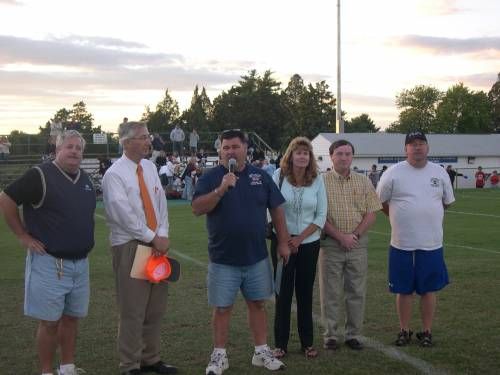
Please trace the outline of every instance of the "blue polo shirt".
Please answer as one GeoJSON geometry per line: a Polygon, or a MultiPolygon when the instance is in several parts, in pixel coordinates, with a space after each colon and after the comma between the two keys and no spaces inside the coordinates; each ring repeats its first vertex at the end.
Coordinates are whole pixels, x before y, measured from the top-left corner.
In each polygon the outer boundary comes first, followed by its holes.
{"type": "MultiPolygon", "coordinates": [[[[277,186],[268,174],[263,170],[247,164],[243,171],[235,173],[238,179],[235,187],[227,191],[212,211],[207,214],[208,247],[210,262],[236,266],[247,266],[257,263],[268,256],[265,234],[265,229],[267,221],[267,208],[275,208],[285,201],[277,186]]],[[[211,192],[220,185],[223,177],[228,171],[224,166],[220,165],[204,173],[197,182],[193,199],[211,192]]]]}

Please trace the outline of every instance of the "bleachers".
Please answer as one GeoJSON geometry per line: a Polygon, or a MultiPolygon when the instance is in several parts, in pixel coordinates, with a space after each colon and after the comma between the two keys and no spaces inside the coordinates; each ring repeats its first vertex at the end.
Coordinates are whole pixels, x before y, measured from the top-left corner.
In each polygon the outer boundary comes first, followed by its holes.
{"type": "MultiPolygon", "coordinates": [[[[31,157],[26,156],[22,157],[18,157],[10,159],[6,162],[0,163],[0,190],[2,190],[9,184],[19,177],[28,169],[42,162],[41,157],[29,156],[31,157]]],[[[99,183],[100,187],[99,162],[96,156],[82,159],[81,168],[88,173],[94,183],[99,183]]]]}
{"type": "MultiPolygon", "coordinates": [[[[0,190],[22,175],[29,168],[42,162],[41,154],[45,152],[46,144],[42,144],[38,138],[29,139],[30,135],[27,135],[28,139],[22,141],[25,143],[13,143],[11,147],[10,159],[6,162],[0,162],[0,190]]],[[[114,159],[118,156],[118,146],[116,142],[108,144],[93,144],[90,135],[86,135],[88,143],[85,150],[85,158],[82,162],[82,167],[91,177],[94,183],[100,187],[101,176],[99,174],[99,162],[98,157],[102,156],[114,159]]],[[[209,168],[217,165],[218,157],[213,147],[213,143],[218,133],[216,132],[208,132],[199,134],[203,141],[198,144],[199,148],[203,148],[208,153],[205,168],[209,168]]],[[[266,143],[255,132],[249,132],[248,134],[254,145],[268,153],[274,154],[274,150],[266,143]]],[[[169,133],[161,133],[166,141],[165,150],[170,151],[171,147],[169,139],[169,133]]],[[[108,136],[112,137],[111,132],[108,136]]]]}
{"type": "Polygon", "coordinates": [[[25,156],[21,157],[11,158],[7,161],[0,162],[0,190],[1,190],[20,176],[28,169],[35,165],[40,163],[41,161],[40,157],[30,156],[25,156]]]}

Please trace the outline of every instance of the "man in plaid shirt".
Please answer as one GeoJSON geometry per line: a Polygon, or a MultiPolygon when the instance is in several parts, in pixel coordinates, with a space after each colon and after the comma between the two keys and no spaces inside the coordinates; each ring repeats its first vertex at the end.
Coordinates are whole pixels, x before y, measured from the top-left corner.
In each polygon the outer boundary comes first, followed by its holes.
{"type": "Polygon", "coordinates": [[[324,339],[324,348],[330,350],[336,350],[339,337],[339,320],[341,305],[345,305],[345,330],[344,334],[345,344],[353,350],[360,350],[364,348],[360,338],[363,321],[366,289],[367,271],[367,252],[368,238],[367,231],[375,222],[377,213],[382,207],[371,182],[365,175],[350,172],[354,153],[354,146],[346,140],[338,140],[330,146],[329,151],[333,166],[333,170],[324,174],[324,180],[328,203],[327,220],[324,229],[326,237],[322,242],[319,259],[321,313],[323,324],[325,328],[324,339]]]}

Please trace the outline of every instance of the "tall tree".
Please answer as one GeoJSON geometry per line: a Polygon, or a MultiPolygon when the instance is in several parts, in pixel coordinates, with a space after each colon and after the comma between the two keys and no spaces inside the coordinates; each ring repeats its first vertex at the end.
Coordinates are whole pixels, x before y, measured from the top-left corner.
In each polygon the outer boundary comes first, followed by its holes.
{"type": "Polygon", "coordinates": [[[199,97],[199,100],[201,107],[205,113],[208,121],[211,121],[213,113],[213,105],[211,101],[206,92],[206,90],[204,86],[199,97]]]}
{"type": "Polygon", "coordinates": [[[285,121],[285,110],[281,104],[279,92],[280,87],[280,83],[273,78],[271,72],[267,71],[260,77],[254,69],[246,75],[242,77],[238,84],[223,92],[214,99],[213,114],[214,129],[220,130],[231,128],[238,128],[247,131],[254,131],[273,147],[279,147],[285,121]]]}
{"type": "Polygon", "coordinates": [[[75,126],[83,134],[98,133],[102,132],[101,126],[94,126],[94,117],[87,109],[86,104],[82,101],[74,103],[71,110],[64,108],[59,109],[49,121],[47,121],[43,127],[39,127],[40,133],[38,134],[45,136],[49,134],[50,130],[50,122],[52,121],[61,122],[65,128],[72,126],[75,126]]]}
{"type": "Polygon", "coordinates": [[[141,120],[139,121],[148,122],[151,117],[153,113],[149,105],[146,105],[144,109],[144,111],[141,116],[141,120]]]}
{"type": "Polygon", "coordinates": [[[283,140],[286,144],[288,140],[299,135],[311,138],[323,131],[331,131],[334,122],[335,114],[335,100],[327,85],[324,81],[319,82],[314,85],[310,84],[305,86],[303,80],[300,75],[296,74],[291,77],[286,89],[282,92],[281,97],[282,103],[286,110],[287,120],[283,140]]]}
{"type": "Polygon", "coordinates": [[[460,83],[447,90],[437,108],[436,123],[433,130],[440,133],[487,133],[492,131],[491,122],[491,109],[490,102],[486,94],[482,91],[474,92],[465,87],[463,83],[460,83]]]}
{"type": "Polygon", "coordinates": [[[50,125],[51,121],[53,121],[60,122],[64,124],[68,122],[71,114],[70,110],[65,109],[67,108],[63,108],[59,110],[55,113],[55,114],[51,119],[47,121],[43,127],[41,125],[39,128],[39,134],[44,136],[48,136],[50,132],[50,125]]]}
{"type": "Polygon", "coordinates": [[[198,86],[196,85],[192,98],[190,107],[184,111],[181,117],[182,121],[186,123],[189,129],[195,128],[199,131],[205,131],[209,130],[209,117],[212,111],[212,105],[206,93],[205,88],[203,88],[201,94],[197,93],[199,92],[198,86]]]}
{"type": "Polygon", "coordinates": [[[345,129],[345,133],[374,133],[379,131],[381,127],[376,127],[374,122],[368,114],[363,113],[359,116],[353,118],[349,121],[346,122],[345,129]]]}
{"type": "Polygon", "coordinates": [[[92,114],[87,110],[86,104],[82,101],[81,101],[74,104],[70,112],[69,121],[73,123],[77,124],[82,133],[100,132],[100,126],[96,127],[93,126],[94,119],[92,114]]]}
{"type": "Polygon", "coordinates": [[[160,132],[164,133],[169,131],[169,128],[173,126],[179,118],[179,107],[177,101],[172,97],[167,89],[163,98],[160,102],[157,102],[156,111],[143,114],[143,117],[148,115],[147,122],[149,131],[154,132],[160,132]]]}
{"type": "Polygon", "coordinates": [[[426,132],[432,132],[436,114],[437,106],[444,93],[433,87],[420,85],[408,90],[403,90],[396,98],[396,105],[401,110],[398,121],[394,123],[389,127],[388,131],[393,131],[405,133],[413,129],[420,129],[426,132]]]}
{"type": "Polygon", "coordinates": [[[491,103],[492,109],[492,116],[493,126],[493,130],[500,133],[500,73],[498,73],[497,81],[493,85],[491,89],[488,94],[488,97],[491,103]]]}

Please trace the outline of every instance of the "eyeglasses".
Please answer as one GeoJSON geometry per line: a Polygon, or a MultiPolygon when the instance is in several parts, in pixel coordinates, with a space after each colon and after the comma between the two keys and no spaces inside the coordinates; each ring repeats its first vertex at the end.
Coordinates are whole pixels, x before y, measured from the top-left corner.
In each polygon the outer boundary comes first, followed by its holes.
{"type": "Polygon", "coordinates": [[[135,137],[131,137],[130,139],[142,140],[143,141],[150,139],[150,135],[148,134],[144,134],[146,135],[143,135],[135,137]]]}

